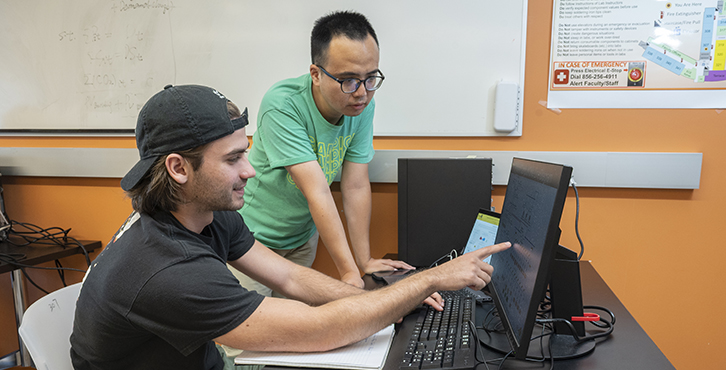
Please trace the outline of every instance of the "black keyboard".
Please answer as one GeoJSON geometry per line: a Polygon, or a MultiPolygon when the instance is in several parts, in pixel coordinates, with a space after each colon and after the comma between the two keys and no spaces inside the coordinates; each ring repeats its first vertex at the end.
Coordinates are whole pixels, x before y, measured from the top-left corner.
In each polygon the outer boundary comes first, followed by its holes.
{"type": "Polygon", "coordinates": [[[463,291],[440,292],[445,301],[444,311],[437,311],[429,306],[420,310],[401,363],[400,369],[471,369],[476,363],[474,341],[469,322],[475,322],[475,297],[463,291]]]}

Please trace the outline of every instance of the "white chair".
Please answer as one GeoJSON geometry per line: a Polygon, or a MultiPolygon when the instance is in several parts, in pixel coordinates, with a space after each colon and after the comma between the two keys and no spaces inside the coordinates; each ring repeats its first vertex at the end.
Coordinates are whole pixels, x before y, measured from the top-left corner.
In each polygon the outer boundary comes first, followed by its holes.
{"type": "Polygon", "coordinates": [[[80,292],[81,282],[52,292],[33,303],[26,311],[23,316],[19,331],[20,336],[35,364],[35,368],[39,370],[73,370],[70,357],[70,336],[72,332],[76,302],[80,292]]]}

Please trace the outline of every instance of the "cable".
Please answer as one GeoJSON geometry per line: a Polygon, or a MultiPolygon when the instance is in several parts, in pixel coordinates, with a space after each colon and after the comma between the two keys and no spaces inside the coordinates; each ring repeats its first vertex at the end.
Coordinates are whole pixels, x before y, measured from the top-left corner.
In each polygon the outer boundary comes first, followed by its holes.
{"type": "MultiPolygon", "coordinates": [[[[539,339],[540,351],[542,358],[536,358],[527,356],[526,359],[528,361],[543,363],[548,358],[544,356],[544,343],[543,338],[552,334],[551,332],[545,333],[546,325],[542,325],[541,334],[537,336],[530,339],[530,342],[539,339]]],[[[551,346],[548,346],[550,353],[551,358],[551,346]]],[[[553,363],[550,367],[553,368],[553,363]]]]}
{"type": "MultiPolygon", "coordinates": [[[[616,320],[614,313],[610,310],[605,307],[601,306],[593,305],[587,305],[582,307],[585,309],[594,309],[602,311],[607,313],[610,317],[611,318],[609,323],[613,327],[614,327],[616,320]]],[[[601,328],[603,328],[607,326],[607,325],[600,324],[600,322],[591,322],[592,324],[601,328]]]]}
{"type": "Polygon", "coordinates": [[[575,232],[581,248],[581,250],[578,256],[577,261],[581,260],[582,256],[583,256],[585,247],[579,232],[579,224],[580,202],[579,195],[574,177],[570,178],[570,185],[572,186],[575,193],[576,201],[576,205],[575,228],[575,232]]]}
{"type": "Polygon", "coordinates": [[[605,331],[598,333],[589,335],[585,335],[581,337],[578,335],[571,321],[561,318],[537,319],[536,322],[541,324],[554,323],[564,323],[570,331],[570,334],[575,340],[578,343],[608,336],[613,332],[614,328],[615,319],[611,311],[601,307],[587,306],[591,308],[603,309],[611,315],[611,321],[607,321],[601,318],[597,325],[593,321],[593,325],[606,329],[605,331]]]}
{"type": "MultiPolygon", "coordinates": [[[[588,321],[593,325],[606,330],[592,334],[587,334],[582,337],[578,335],[574,326],[570,320],[559,318],[547,318],[542,316],[547,313],[539,311],[537,317],[536,322],[541,325],[542,329],[540,334],[530,338],[530,341],[540,340],[540,351],[543,357],[534,357],[526,356],[525,361],[544,363],[549,357],[550,363],[550,369],[554,369],[554,358],[551,345],[548,348],[549,356],[545,356],[543,338],[556,334],[552,325],[555,323],[564,323],[568,328],[576,343],[580,343],[601,338],[607,337],[613,333],[616,320],[614,313],[606,307],[593,305],[585,305],[582,309],[593,310],[599,310],[604,312],[611,316],[609,320],[600,317],[598,321],[588,321]]],[[[497,316],[490,310],[486,315],[483,321],[481,329],[489,335],[496,331],[486,326],[492,325],[487,318],[497,316]]],[[[499,360],[503,361],[513,353],[511,352],[500,359],[489,360],[486,362],[491,362],[499,360]]],[[[479,333],[477,332],[475,339],[480,343],[486,345],[486,342],[479,338],[479,333]]]]}
{"type": "Polygon", "coordinates": [[[511,351],[510,351],[502,358],[499,364],[498,369],[499,370],[501,369],[504,363],[509,356],[513,354],[513,350],[511,351]]]}
{"type": "Polygon", "coordinates": [[[24,268],[20,268],[20,269],[22,273],[25,277],[27,281],[28,281],[34,286],[38,289],[45,293],[45,294],[49,294],[49,292],[42,288],[36,283],[32,280],[25,270],[24,268]]]}
{"type": "MultiPolygon", "coordinates": [[[[49,294],[49,292],[41,287],[29,276],[25,270],[27,268],[45,270],[57,270],[59,274],[64,287],[67,286],[64,275],[62,272],[66,270],[80,272],[85,273],[86,271],[78,269],[73,268],[59,267],[49,267],[33,266],[20,263],[16,261],[15,255],[19,254],[8,254],[2,253],[0,256],[0,261],[10,265],[16,266],[22,273],[25,277],[28,282],[29,282],[38,289],[46,294],[49,294]]],[[[21,259],[26,257],[21,254],[21,259]]],[[[57,264],[61,263],[57,260],[55,260],[57,264]]]]}
{"type": "Polygon", "coordinates": [[[91,266],[90,258],[85,246],[73,237],[67,236],[71,229],[64,230],[58,227],[53,227],[44,229],[36,225],[29,223],[23,223],[11,220],[11,227],[8,233],[11,236],[15,236],[23,240],[23,244],[9,239],[6,241],[12,245],[20,247],[35,244],[57,245],[66,248],[68,244],[73,244],[79,246],[85,258],[87,266],[91,266]],[[25,230],[18,230],[18,226],[25,230]]]}
{"type": "Polygon", "coordinates": [[[65,270],[85,273],[85,270],[63,267],[46,267],[29,265],[18,262],[26,257],[24,254],[16,253],[0,253],[0,262],[16,266],[20,268],[27,268],[45,270],[65,270]]]}
{"type": "Polygon", "coordinates": [[[15,236],[22,238],[26,242],[21,244],[11,241],[11,244],[18,246],[22,246],[27,245],[44,240],[55,240],[56,236],[60,235],[67,236],[67,231],[57,227],[54,227],[43,229],[35,225],[27,223],[22,223],[15,221],[11,221],[11,226],[10,233],[15,236]],[[18,226],[26,229],[30,231],[21,231],[17,229],[18,226]]]}
{"type": "Polygon", "coordinates": [[[55,260],[55,265],[58,270],[58,273],[60,277],[62,283],[64,287],[68,285],[67,284],[65,280],[65,271],[60,261],[61,260],[55,260]]]}
{"type": "Polygon", "coordinates": [[[456,250],[452,249],[449,253],[442,256],[435,261],[429,265],[429,268],[436,267],[440,261],[444,260],[444,259],[448,258],[448,262],[458,257],[458,253],[456,250]]]}
{"type": "Polygon", "coordinates": [[[487,334],[492,333],[504,333],[504,327],[500,319],[494,323],[492,328],[492,321],[499,318],[498,316],[498,312],[496,311],[496,307],[492,307],[487,313],[482,321],[482,328],[487,334]]]}
{"type": "Polygon", "coordinates": [[[474,351],[476,364],[474,367],[474,370],[479,364],[484,363],[487,370],[490,370],[486,359],[482,360],[479,359],[480,341],[477,329],[474,323],[470,319],[466,322],[468,323],[469,330],[474,337],[475,341],[474,342],[476,347],[474,351]]]}
{"type": "MultiPolygon", "coordinates": [[[[70,244],[77,245],[81,250],[85,258],[86,264],[90,267],[91,263],[89,254],[84,245],[74,238],[68,236],[70,229],[65,230],[58,227],[53,227],[44,229],[29,223],[23,223],[11,220],[7,229],[6,237],[4,241],[9,244],[19,247],[24,247],[30,245],[53,245],[65,248],[70,244]],[[11,236],[16,237],[11,239],[11,236]]],[[[55,267],[44,267],[25,264],[20,262],[27,257],[22,253],[11,253],[7,254],[0,254],[0,261],[18,268],[29,282],[44,293],[48,294],[48,291],[44,289],[34,282],[24,269],[28,268],[42,270],[57,270],[63,286],[67,286],[65,278],[65,271],[72,271],[85,273],[85,270],[63,267],[59,260],[55,259],[55,267]]]]}

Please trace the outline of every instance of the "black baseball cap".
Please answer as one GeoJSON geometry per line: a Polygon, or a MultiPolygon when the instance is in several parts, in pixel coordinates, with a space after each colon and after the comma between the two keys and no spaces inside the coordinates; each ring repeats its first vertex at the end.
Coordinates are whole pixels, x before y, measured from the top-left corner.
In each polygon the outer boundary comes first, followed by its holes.
{"type": "Polygon", "coordinates": [[[177,86],[167,85],[164,89],[150,98],[142,108],[139,114],[135,131],[137,146],[139,151],[140,159],[121,181],[121,188],[127,191],[135,187],[148,172],[156,160],[161,156],[198,147],[229,135],[248,124],[248,114],[246,108],[239,118],[230,120],[227,105],[228,98],[213,88],[197,85],[181,85],[177,86]]]}

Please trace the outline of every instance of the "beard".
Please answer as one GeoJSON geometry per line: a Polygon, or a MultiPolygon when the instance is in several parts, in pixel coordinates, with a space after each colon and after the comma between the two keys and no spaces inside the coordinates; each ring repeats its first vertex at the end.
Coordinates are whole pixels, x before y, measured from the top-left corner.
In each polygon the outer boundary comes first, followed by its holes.
{"type": "Polygon", "coordinates": [[[240,189],[245,185],[241,181],[231,186],[210,177],[203,172],[198,172],[193,186],[188,193],[190,202],[196,203],[200,210],[209,211],[236,211],[241,208],[245,200],[234,191],[240,189]]]}

